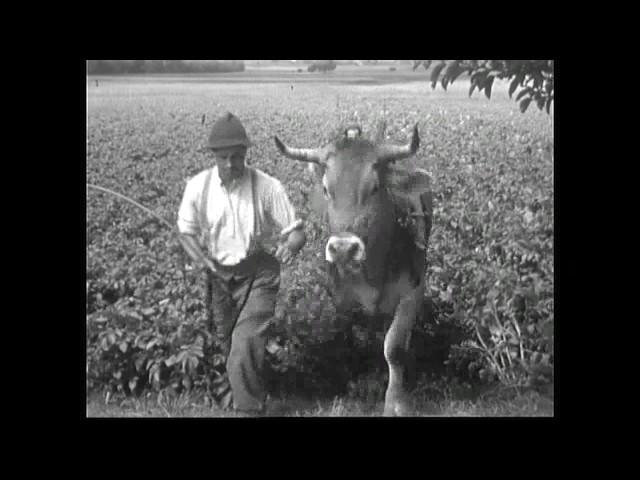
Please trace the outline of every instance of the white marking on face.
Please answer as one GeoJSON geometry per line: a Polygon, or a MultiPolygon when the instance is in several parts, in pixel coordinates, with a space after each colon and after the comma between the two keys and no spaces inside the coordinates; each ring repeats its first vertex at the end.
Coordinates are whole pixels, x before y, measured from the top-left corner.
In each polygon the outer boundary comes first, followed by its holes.
{"type": "Polygon", "coordinates": [[[352,234],[350,235],[331,236],[328,241],[325,250],[325,259],[330,263],[335,263],[338,256],[350,262],[360,263],[365,260],[366,257],[365,246],[363,242],[358,236],[352,234]],[[348,258],[344,255],[353,255],[348,258]]]}
{"type": "Polygon", "coordinates": [[[358,129],[356,128],[351,128],[346,131],[347,138],[356,138],[358,135],[358,129]]]}

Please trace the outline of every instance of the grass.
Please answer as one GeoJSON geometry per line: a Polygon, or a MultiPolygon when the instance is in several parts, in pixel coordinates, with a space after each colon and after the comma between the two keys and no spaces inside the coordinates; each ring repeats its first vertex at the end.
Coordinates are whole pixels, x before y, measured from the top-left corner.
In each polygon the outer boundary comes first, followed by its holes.
{"type": "MultiPolygon", "coordinates": [[[[452,398],[447,395],[438,400],[416,399],[412,417],[553,417],[553,395],[531,391],[509,394],[499,390],[485,397],[469,398],[452,398]]],[[[95,394],[87,398],[87,417],[166,418],[229,418],[238,417],[235,413],[221,410],[200,395],[183,394],[170,398],[160,395],[150,394],[142,398],[110,399],[106,404],[105,397],[95,394]]],[[[338,397],[332,399],[308,400],[296,397],[270,399],[267,417],[377,417],[382,415],[383,402],[370,402],[338,397]]]]}

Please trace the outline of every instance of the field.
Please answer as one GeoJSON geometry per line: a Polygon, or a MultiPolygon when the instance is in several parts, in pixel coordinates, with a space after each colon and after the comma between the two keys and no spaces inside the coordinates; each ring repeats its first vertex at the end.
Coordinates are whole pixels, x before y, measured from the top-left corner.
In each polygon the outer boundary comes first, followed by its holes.
{"type": "MultiPolygon", "coordinates": [[[[270,347],[270,393],[287,405],[302,401],[300,409],[288,408],[287,415],[366,415],[378,413],[385,380],[379,334],[359,325],[352,328],[360,342],[358,352],[345,352],[339,338],[345,327],[333,310],[324,287],[323,247],[327,234],[306,201],[314,183],[303,165],[278,155],[272,136],[298,146],[319,146],[347,122],[358,121],[366,134],[384,117],[389,141],[404,142],[414,124],[418,123],[422,142],[417,156],[403,163],[431,171],[435,190],[435,218],[428,254],[428,300],[433,316],[419,325],[415,335],[419,378],[416,387],[416,415],[551,415],[553,382],[553,116],[531,108],[523,115],[508,97],[505,84],[495,85],[491,100],[477,94],[468,98],[468,82],[461,78],[446,90],[432,90],[424,72],[401,66],[393,73],[386,68],[342,67],[328,74],[297,73],[295,69],[250,69],[241,73],[200,76],[90,77],[87,81],[87,182],[112,189],[138,201],[174,224],[186,179],[211,165],[212,160],[202,149],[214,119],[229,109],[242,120],[255,147],[249,150],[248,162],[281,179],[301,217],[307,221],[308,243],[291,266],[284,269],[276,314],[278,322],[270,347]],[[477,392],[498,392],[481,398],[477,392]]],[[[145,213],[113,197],[87,189],[87,363],[88,415],[93,416],[212,416],[208,392],[213,391],[221,362],[213,343],[203,328],[204,310],[200,281],[185,266],[181,248],[168,230],[145,213]],[[104,406],[105,391],[115,400],[104,406]],[[171,398],[173,411],[161,399],[171,398]]]]}

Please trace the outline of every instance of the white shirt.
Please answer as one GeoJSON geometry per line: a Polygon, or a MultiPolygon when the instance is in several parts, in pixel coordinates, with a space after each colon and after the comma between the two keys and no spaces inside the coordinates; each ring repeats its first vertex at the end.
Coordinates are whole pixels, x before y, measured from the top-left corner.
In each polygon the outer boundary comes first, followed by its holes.
{"type": "MultiPolygon", "coordinates": [[[[245,258],[266,239],[276,234],[296,220],[295,211],[281,183],[276,179],[256,168],[256,192],[260,225],[260,230],[256,235],[254,221],[254,211],[250,170],[246,168],[243,176],[226,187],[222,186],[217,167],[213,167],[206,206],[206,215],[209,228],[208,254],[215,260],[223,265],[235,265],[245,258]]],[[[181,233],[194,235],[200,237],[202,233],[199,214],[205,181],[208,169],[191,178],[187,183],[178,215],[178,228],[181,233]]]]}

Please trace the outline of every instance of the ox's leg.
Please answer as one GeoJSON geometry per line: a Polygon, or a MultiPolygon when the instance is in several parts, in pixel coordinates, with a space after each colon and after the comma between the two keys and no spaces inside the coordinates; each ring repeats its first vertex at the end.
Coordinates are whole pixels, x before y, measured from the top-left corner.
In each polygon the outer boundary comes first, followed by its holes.
{"type": "Polygon", "coordinates": [[[421,283],[402,298],[397,306],[392,323],[386,334],[384,344],[384,354],[389,368],[389,379],[385,397],[384,416],[405,415],[409,412],[408,398],[404,384],[404,373],[409,361],[409,350],[412,330],[417,316],[422,311],[422,299],[425,285],[421,283]]]}

